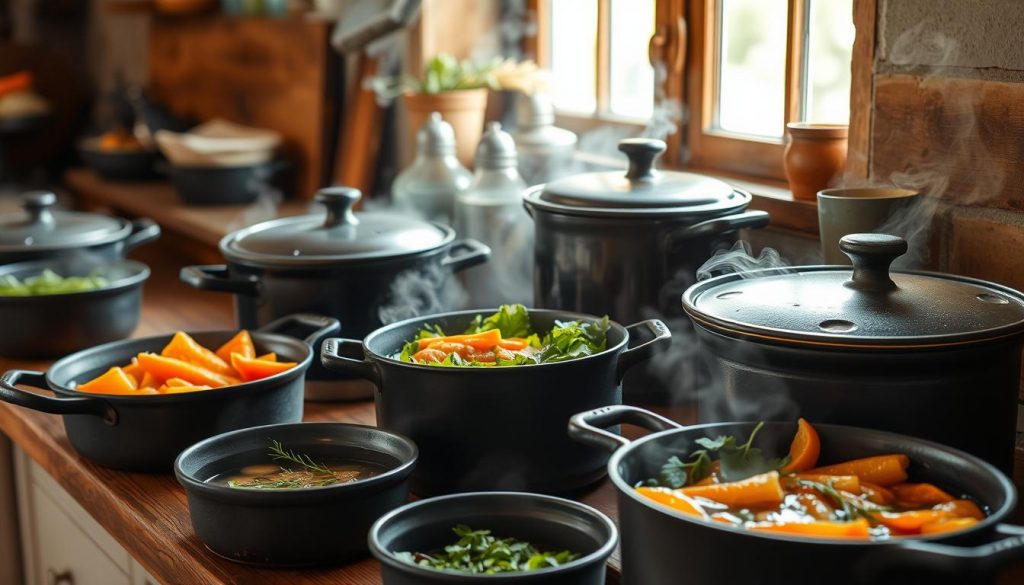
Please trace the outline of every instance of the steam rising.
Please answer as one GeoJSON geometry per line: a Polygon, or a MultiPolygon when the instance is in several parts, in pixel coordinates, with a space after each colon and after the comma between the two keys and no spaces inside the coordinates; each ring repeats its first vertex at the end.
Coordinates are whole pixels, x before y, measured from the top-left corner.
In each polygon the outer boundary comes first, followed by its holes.
{"type": "Polygon", "coordinates": [[[384,325],[424,315],[440,313],[464,306],[467,296],[464,290],[457,284],[448,271],[437,266],[431,266],[423,269],[408,270],[398,274],[392,282],[386,303],[378,308],[378,317],[384,325]]]}
{"type": "Polygon", "coordinates": [[[771,275],[792,273],[789,263],[783,259],[777,250],[765,246],[757,257],[753,256],[750,243],[739,239],[730,250],[721,250],[717,252],[702,265],[696,272],[698,282],[704,280],[727,273],[737,273],[743,278],[751,278],[771,275]]]}

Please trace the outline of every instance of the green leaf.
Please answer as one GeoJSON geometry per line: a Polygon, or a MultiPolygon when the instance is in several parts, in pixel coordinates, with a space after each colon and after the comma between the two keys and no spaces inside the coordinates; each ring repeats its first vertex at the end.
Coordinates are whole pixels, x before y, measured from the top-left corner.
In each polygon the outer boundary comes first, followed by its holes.
{"type": "Polygon", "coordinates": [[[480,315],[476,316],[464,333],[473,334],[496,329],[500,330],[502,338],[516,337],[521,338],[527,338],[533,333],[528,310],[521,304],[502,305],[497,312],[484,319],[480,315]]]}
{"type": "Polygon", "coordinates": [[[395,552],[398,559],[408,563],[440,570],[446,570],[477,574],[494,574],[537,570],[566,563],[578,558],[578,554],[566,550],[558,552],[543,552],[530,543],[509,538],[497,538],[487,530],[474,530],[464,525],[457,525],[452,529],[459,540],[444,547],[440,552],[428,553],[395,552]]]}

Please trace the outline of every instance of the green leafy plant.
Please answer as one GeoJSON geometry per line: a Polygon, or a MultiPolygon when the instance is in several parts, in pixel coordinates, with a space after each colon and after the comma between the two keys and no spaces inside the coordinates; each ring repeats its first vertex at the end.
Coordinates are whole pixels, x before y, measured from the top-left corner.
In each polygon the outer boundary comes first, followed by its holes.
{"type": "Polygon", "coordinates": [[[396,552],[395,554],[400,560],[413,564],[439,570],[455,571],[474,574],[493,574],[530,571],[551,567],[556,567],[576,559],[579,555],[566,550],[558,552],[543,552],[530,543],[509,538],[497,538],[488,530],[474,530],[464,525],[456,525],[453,530],[460,540],[434,553],[413,552],[396,552]]]}
{"type": "Polygon", "coordinates": [[[666,487],[675,489],[696,483],[709,476],[712,470],[711,453],[717,454],[719,466],[718,474],[726,482],[739,481],[766,472],[780,469],[786,465],[788,458],[766,458],[760,448],[753,447],[753,441],[765,423],[760,422],[753,429],[746,442],[740,444],[732,435],[721,435],[713,439],[705,437],[699,438],[695,441],[702,449],[692,451],[685,462],[677,456],[671,456],[662,467],[658,477],[649,479],[643,484],[652,487],[666,487]]]}
{"type": "Polygon", "coordinates": [[[406,93],[438,94],[444,92],[484,88],[495,89],[510,89],[529,93],[545,88],[547,84],[545,72],[530,61],[519,61],[497,57],[487,61],[477,63],[466,59],[460,60],[448,54],[438,54],[427,63],[420,78],[407,76],[395,77],[376,77],[372,83],[375,94],[386,99],[392,99],[406,93]]]}

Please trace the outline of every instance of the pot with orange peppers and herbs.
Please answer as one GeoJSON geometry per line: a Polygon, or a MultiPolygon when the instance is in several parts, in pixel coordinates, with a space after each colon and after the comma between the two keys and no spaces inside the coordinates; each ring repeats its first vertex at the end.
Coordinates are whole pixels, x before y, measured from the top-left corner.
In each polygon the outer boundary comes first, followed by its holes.
{"type": "Polygon", "coordinates": [[[280,319],[253,331],[179,332],[169,335],[119,341],[76,352],[55,362],[46,373],[11,369],[0,377],[0,400],[38,411],[64,415],[65,430],[73,447],[84,456],[104,466],[131,471],[170,472],[175,457],[186,447],[213,435],[251,426],[301,421],[303,410],[303,379],[313,357],[313,346],[341,329],[336,319],[301,313],[280,319]],[[51,392],[53,397],[18,387],[27,386],[51,392]]]}

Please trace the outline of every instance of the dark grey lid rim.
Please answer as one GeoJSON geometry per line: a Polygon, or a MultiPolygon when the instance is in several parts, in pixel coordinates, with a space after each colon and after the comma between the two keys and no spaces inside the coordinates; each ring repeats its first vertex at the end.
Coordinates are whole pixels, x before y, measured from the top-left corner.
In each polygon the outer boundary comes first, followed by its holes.
{"type": "Polygon", "coordinates": [[[721,202],[704,205],[653,208],[595,207],[579,207],[550,202],[539,197],[544,192],[545,184],[530,187],[524,192],[523,199],[525,205],[544,211],[566,215],[627,219],[638,219],[661,218],[681,216],[694,216],[694,218],[707,218],[747,208],[752,200],[752,195],[747,191],[733,187],[733,192],[741,195],[740,202],[724,206],[721,202]]]}
{"type": "Polygon", "coordinates": [[[23,252],[48,251],[63,250],[71,248],[86,247],[91,247],[113,243],[127,238],[133,229],[131,223],[123,218],[115,217],[110,218],[121,223],[121,227],[117,230],[111,232],[101,237],[90,239],[59,244],[50,244],[46,245],[36,244],[6,244],[0,243],[0,253],[23,252]]]}
{"type": "MultiPolygon", "coordinates": [[[[730,273],[696,283],[686,290],[682,296],[683,309],[696,324],[730,337],[741,337],[771,343],[786,343],[804,346],[815,345],[840,350],[853,348],[864,349],[929,349],[996,341],[1024,333],[1024,321],[976,331],[951,334],[891,336],[865,338],[846,336],[840,333],[810,332],[762,327],[706,314],[696,307],[697,298],[720,285],[742,279],[737,273],[730,273]]],[[[909,270],[894,270],[890,273],[931,277],[971,284],[987,290],[1005,295],[1024,303],[1024,294],[1010,287],[974,278],[931,271],[909,270]]],[[[850,269],[829,265],[815,265],[788,268],[795,273],[846,271],[850,269]]],[[[747,272],[762,273],[766,276],[782,274],[778,269],[763,269],[747,272]]]]}

